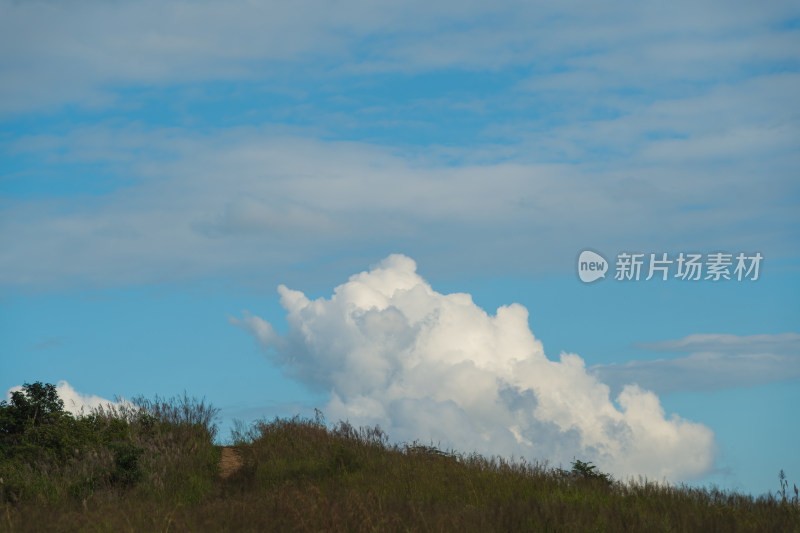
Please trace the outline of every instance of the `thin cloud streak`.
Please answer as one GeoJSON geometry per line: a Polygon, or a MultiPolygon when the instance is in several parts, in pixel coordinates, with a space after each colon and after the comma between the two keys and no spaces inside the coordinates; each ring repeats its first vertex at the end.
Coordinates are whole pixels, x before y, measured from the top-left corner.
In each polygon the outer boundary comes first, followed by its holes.
{"type": "Polygon", "coordinates": [[[21,3],[1,0],[0,48],[11,51],[0,60],[0,112],[32,117],[70,105],[114,108],[121,117],[94,125],[89,118],[63,133],[18,136],[0,149],[18,171],[2,175],[2,184],[26,193],[0,195],[0,286],[72,287],[156,283],[225,276],[255,279],[265,263],[274,267],[275,281],[288,279],[294,266],[328,260],[339,251],[397,245],[439,272],[474,268],[477,273],[488,257],[498,257],[499,275],[563,273],[576,251],[590,245],[599,249],[700,249],[759,250],[774,260],[792,253],[800,217],[791,200],[800,197],[795,173],[800,163],[795,95],[800,91],[800,32],[785,24],[800,11],[789,2],[763,6],[742,2],[596,6],[591,2],[559,6],[500,3],[345,2],[336,4],[235,2],[169,3],[21,3]],[[220,81],[250,104],[238,114],[258,113],[257,126],[156,127],[125,112],[152,104],[141,92],[153,91],[158,109],[175,107],[175,99],[202,123],[207,95],[220,81]],[[264,94],[292,94],[272,107],[264,94]],[[413,98],[395,89],[395,83],[415,88],[413,98]]]}
{"type": "MultiPolygon", "coordinates": [[[[5,200],[0,233],[5,253],[0,258],[0,285],[95,286],[201,278],[223,274],[249,277],[267,263],[285,274],[295,264],[312,262],[338,249],[394,243],[418,254],[439,271],[477,265],[490,254],[509,270],[498,274],[560,272],[571,263],[576,250],[590,245],[606,249],[646,246],[653,249],[679,249],[696,244],[698,228],[705,228],[703,246],[760,251],[774,259],[787,251],[781,244],[792,237],[787,221],[799,217],[784,200],[795,189],[780,172],[754,183],[748,171],[726,173],[727,187],[716,197],[713,212],[681,210],[682,206],[707,204],[709,188],[719,187],[719,177],[710,170],[671,176],[666,170],[633,176],[617,170],[598,173],[593,165],[537,164],[511,161],[453,166],[365,143],[324,141],[272,134],[268,129],[234,128],[203,136],[175,129],[146,132],[96,128],[62,138],[45,138],[54,151],[121,169],[125,186],[101,195],[5,200]],[[447,254],[435,255],[441,242],[448,242],[447,254]],[[742,230],[757,219],[759,232],[742,230]],[[649,234],[648,242],[637,242],[641,234],[649,234]],[[548,249],[546,258],[534,251],[548,249]]],[[[41,144],[28,137],[15,150],[30,149],[41,144]]]]}
{"type": "Polygon", "coordinates": [[[535,66],[545,74],[563,72],[563,64],[580,73],[595,73],[631,88],[646,82],[650,88],[669,82],[709,80],[709,72],[733,78],[740,74],[743,57],[751,64],[790,63],[797,60],[797,32],[779,27],[781,22],[798,17],[798,9],[792,3],[713,3],[671,2],[668,9],[653,3],[597,5],[591,2],[571,3],[567,6],[504,2],[385,2],[375,5],[354,0],[323,4],[301,1],[286,3],[238,1],[214,2],[83,2],[70,4],[3,1],[0,25],[0,48],[14,52],[0,62],[0,113],[15,113],[74,103],[92,108],[113,105],[120,100],[119,88],[236,80],[245,81],[307,73],[309,64],[335,76],[376,73],[412,74],[446,68],[492,72],[506,68],[535,66]]]}
{"type": "Polygon", "coordinates": [[[621,390],[625,385],[634,384],[658,394],[681,392],[705,392],[740,387],[749,387],[800,378],[800,334],[794,333],[742,336],[726,334],[696,334],[680,339],[650,343],[638,343],[636,347],[661,353],[689,353],[683,357],[642,361],[633,361],[622,364],[595,365],[589,369],[591,373],[610,385],[613,391],[621,390]]]}

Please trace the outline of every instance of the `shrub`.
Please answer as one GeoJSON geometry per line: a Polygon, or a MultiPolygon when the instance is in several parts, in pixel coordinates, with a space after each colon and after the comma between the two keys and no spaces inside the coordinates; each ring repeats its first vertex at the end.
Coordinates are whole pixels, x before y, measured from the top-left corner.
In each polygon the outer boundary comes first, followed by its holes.
{"type": "Polygon", "coordinates": [[[167,399],[157,397],[153,400],[138,398],[131,403],[101,407],[77,418],[63,411],[63,404],[52,384],[24,384],[22,391],[14,392],[10,403],[0,402],[0,495],[0,501],[30,501],[55,503],[73,498],[85,499],[101,493],[110,495],[122,491],[132,491],[178,501],[197,501],[212,489],[219,455],[211,440],[217,429],[213,422],[218,411],[203,400],[183,396],[167,399]]]}
{"type": "Polygon", "coordinates": [[[599,481],[608,484],[612,484],[612,478],[609,474],[597,471],[597,467],[590,462],[585,462],[575,459],[572,464],[572,473],[574,477],[585,480],[599,481]]]}

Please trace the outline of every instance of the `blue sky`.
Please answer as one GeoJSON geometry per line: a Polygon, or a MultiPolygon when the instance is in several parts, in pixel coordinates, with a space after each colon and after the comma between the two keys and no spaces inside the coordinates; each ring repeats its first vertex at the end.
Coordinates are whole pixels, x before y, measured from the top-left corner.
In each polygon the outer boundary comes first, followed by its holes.
{"type": "Polygon", "coordinates": [[[223,410],[221,423],[324,410],[330,417],[383,425],[396,440],[417,438],[462,448],[564,462],[579,454],[620,475],[634,471],[759,494],[776,488],[779,469],[800,480],[795,408],[800,398],[800,188],[799,184],[800,9],[790,2],[569,3],[344,2],[0,2],[0,387],[5,391],[26,381],[66,381],[75,393],[104,397],[182,393],[205,396],[223,410]],[[614,280],[615,261],[620,252],[666,254],[762,254],[758,280],[614,280]],[[585,285],[577,276],[577,257],[585,249],[597,251],[610,263],[607,278],[585,285]],[[316,304],[278,286],[301,291],[316,304]]]}

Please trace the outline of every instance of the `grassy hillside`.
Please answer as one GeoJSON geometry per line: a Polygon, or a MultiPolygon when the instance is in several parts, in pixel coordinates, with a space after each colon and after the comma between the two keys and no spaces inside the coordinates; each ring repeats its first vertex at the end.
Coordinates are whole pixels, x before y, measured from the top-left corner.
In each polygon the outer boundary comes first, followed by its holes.
{"type": "Polygon", "coordinates": [[[60,410],[57,402],[47,407],[47,385],[38,400],[20,397],[0,409],[0,531],[528,531],[800,531],[800,506],[794,493],[759,499],[736,493],[661,486],[645,482],[630,484],[617,483],[588,464],[576,461],[569,472],[540,465],[452,453],[421,445],[391,445],[379,429],[356,429],[343,422],[329,429],[322,419],[275,419],[234,431],[233,440],[240,467],[226,478],[220,475],[221,448],[213,445],[215,409],[204,402],[185,397],[152,400],[137,399],[135,408],[98,412],[76,419],[60,410]]]}

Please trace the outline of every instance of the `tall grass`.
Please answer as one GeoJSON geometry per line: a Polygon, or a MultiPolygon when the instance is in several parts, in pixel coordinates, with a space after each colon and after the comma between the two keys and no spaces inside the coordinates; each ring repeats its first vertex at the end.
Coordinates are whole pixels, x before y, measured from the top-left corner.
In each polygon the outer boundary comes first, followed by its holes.
{"type": "Polygon", "coordinates": [[[758,498],[733,492],[656,484],[645,480],[627,483],[616,482],[587,463],[576,461],[569,472],[540,463],[445,451],[416,443],[393,446],[380,428],[357,428],[342,422],[329,428],[322,417],[262,420],[249,426],[239,425],[232,434],[233,445],[242,461],[240,469],[222,480],[217,470],[219,448],[212,445],[214,408],[185,397],[168,400],[136,401],[137,409],[96,413],[97,428],[116,426],[115,445],[90,446],[72,458],[20,469],[14,488],[0,495],[0,531],[78,530],[83,531],[618,531],[800,531],[800,505],[776,496],[758,498]],[[97,482],[83,484],[84,476],[97,482]]]}
{"type": "Polygon", "coordinates": [[[66,415],[49,426],[30,427],[15,446],[0,456],[0,502],[23,505],[70,505],[78,501],[84,508],[93,502],[112,502],[122,498],[154,497],[167,501],[198,502],[215,487],[219,451],[212,443],[217,428],[212,422],[218,411],[203,401],[190,398],[185,395],[168,399],[153,399],[137,398],[122,405],[101,407],[77,418],[66,415]],[[38,433],[50,434],[52,442],[41,442],[38,433]]]}

